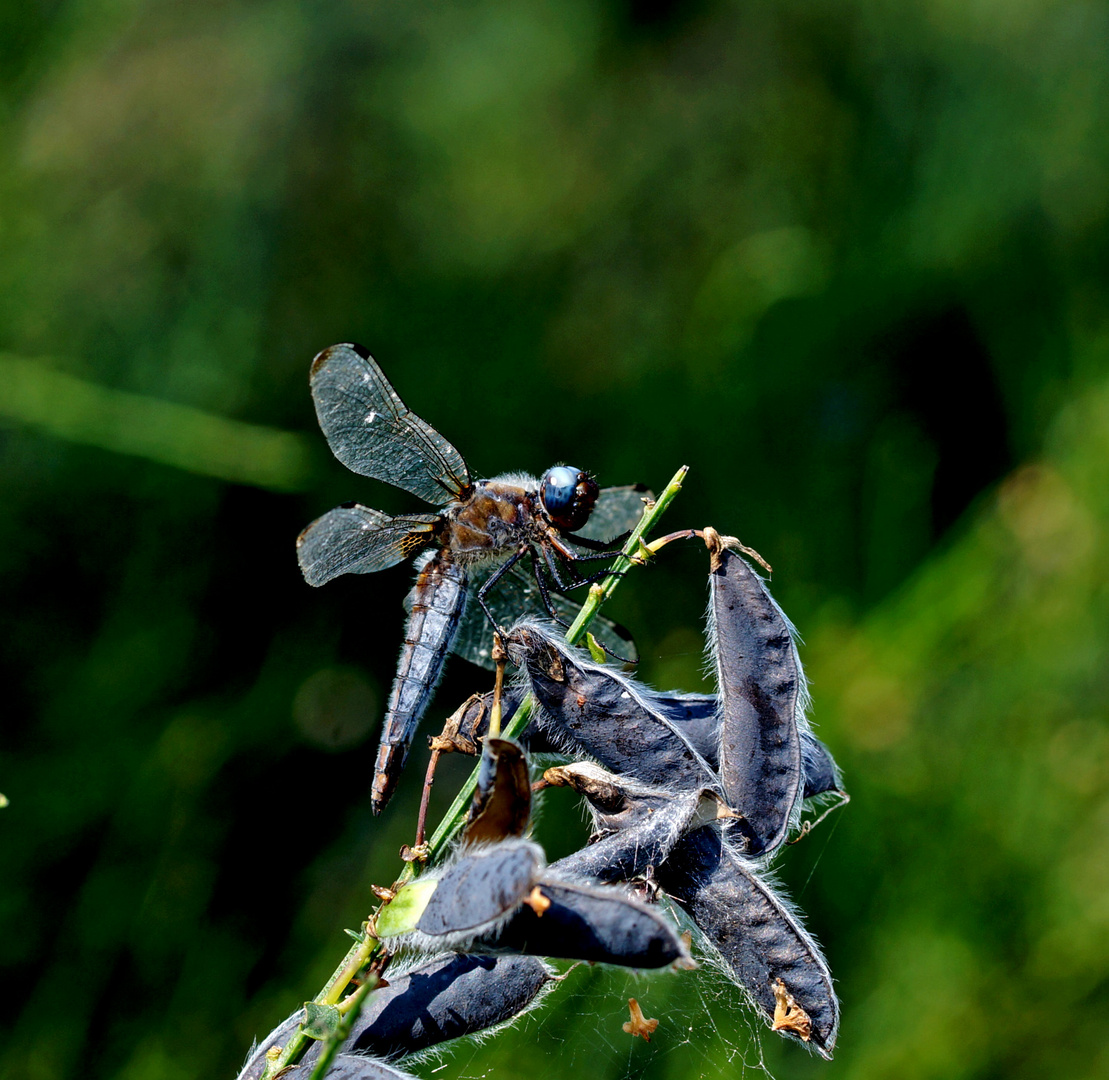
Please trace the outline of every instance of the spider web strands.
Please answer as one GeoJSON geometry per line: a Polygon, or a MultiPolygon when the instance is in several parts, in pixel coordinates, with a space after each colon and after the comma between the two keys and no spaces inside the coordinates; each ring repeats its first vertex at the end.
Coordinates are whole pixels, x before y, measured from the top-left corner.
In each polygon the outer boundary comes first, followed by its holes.
{"type": "MultiPolygon", "coordinates": [[[[569,644],[576,644],[582,639],[601,606],[612,594],[626,571],[633,565],[642,538],[654,525],[680,491],[688,470],[688,466],[682,466],[667,485],[653,505],[649,505],[614,562],[610,572],[603,580],[590,588],[589,595],[580,613],[565,635],[569,644]]],[[[429,842],[429,858],[433,860],[457,832],[475,791],[478,771],[476,768],[458,794],[429,842]]],[[[513,739],[521,733],[531,718],[534,705],[529,697],[521,706],[502,732],[504,738],[513,739]]],[[[400,881],[408,881],[416,872],[414,864],[409,864],[400,881]]]]}

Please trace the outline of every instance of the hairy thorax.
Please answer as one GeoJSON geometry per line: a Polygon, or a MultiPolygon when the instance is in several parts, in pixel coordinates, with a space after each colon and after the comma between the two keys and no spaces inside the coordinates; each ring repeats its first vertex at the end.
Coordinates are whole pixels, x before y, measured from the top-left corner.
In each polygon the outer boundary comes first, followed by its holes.
{"type": "Polygon", "coordinates": [[[508,554],[523,542],[539,540],[549,527],[539,505],[536,481],[515,478],[478,482],[472,496],[465,502],[454,505],[447,510],[441,542],[460,563],[473,563],[508,554]]]}

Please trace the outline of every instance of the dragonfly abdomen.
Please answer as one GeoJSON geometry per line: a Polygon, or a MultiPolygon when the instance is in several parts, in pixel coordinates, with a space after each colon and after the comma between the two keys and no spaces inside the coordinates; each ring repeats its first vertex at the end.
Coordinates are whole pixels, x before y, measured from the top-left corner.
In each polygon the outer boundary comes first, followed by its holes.
{"type": "Polygon", "coordinates": [[[391,796],[403,767],[418,723],[430,702],[442,671],[446,655],[457,630],[466,598],[466,571],[442,548],[419,573],[413,593],[413,602],[406,626],[405,642],[390,696],[377,755],[372,790],[372,810],[379,814],[391,796]]]}

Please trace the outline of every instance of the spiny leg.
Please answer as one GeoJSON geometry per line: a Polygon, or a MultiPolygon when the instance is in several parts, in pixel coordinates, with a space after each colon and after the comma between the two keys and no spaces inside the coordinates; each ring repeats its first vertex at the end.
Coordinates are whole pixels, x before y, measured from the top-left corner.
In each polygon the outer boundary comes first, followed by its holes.
{"type": "MultiPolygon", "coordinates": [[[[550,617],[563,629],[569,629],[570,625],[559,616],[552,603],[534,549],[531,552],[533,574],[545,608],[550,617]]],[[[594,636],[595,643],[609,656],[623,664],[634,665],[636,660],[624,657],[615,652],[594,636]]],[[[607,569],[576,582],[569,586],[571,588],[593,583],[610,575],[614,572],[607,569]]],[[[559,588],[565,591],[567,587],[562,585],[553,564],[555,558],[544,546],[543,551],[545,560],[551,569],[559,588]]],[[[623,576],[624,571],[618,571],[618,575],[623,576]]]]}
{"type": "Polygon", "coordinates": [[[502,630],[500,626],[485,600],[486,595],[501,577],[527,553],[531,550],[530,545],[524,544],[488,577],[475,594],[477,599],[490,623],[496,631],[502,630]]]}

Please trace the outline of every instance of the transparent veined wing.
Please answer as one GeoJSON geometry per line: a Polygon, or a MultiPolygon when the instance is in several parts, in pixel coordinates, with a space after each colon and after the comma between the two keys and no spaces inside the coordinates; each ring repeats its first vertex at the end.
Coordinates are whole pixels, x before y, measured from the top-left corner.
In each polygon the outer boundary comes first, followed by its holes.
{"type": "MultiPolygon", "coordinates": [[[[529,564],[519,563],[501,577],[486,596],[486,601],[501,627],[508,628],[521,618],[529,615],[549,619],[529,564]]],[[[471,579],[469,598],[451,648],[452,652],[480,666],[491,669],[494,665],[491,659],[493,628],[476,598],[476,593],[490,573],[496,570],[495,566],[488,570],[482,570],[471,579]]],[[[638,659],[635,646],[627,630],[600,614],[591,622],[590,629],[596,639],[617,655],[631,661],[638,659]]],[[[573,623],[582,607],[561,593],[548,590],[552,605],[560,618],[567,624],[573,623]]]]}
{"type": "Polygon", "coordinates": [[[652,498],[652,493],[643,485],[626,485],[602,489],[589,519],[575,534],[585,538],[605,542],[628,532],[637,524],[644,510],[645,504],[644,500],[652,498]]]}
{"type": "Polygon", "coordinates": [[[393,518],[365,506],[350,504],[333,509],[309,525],[297,538],[297,558],[305,579],[310,585],[319,586],[340,575],[350,573],[372,573],[404,561],[425,547],[433,538],[440,519],[437,515],[415,515],[393,518]]]}
{"type": "Polygon", "coordinates": [[[309,381],[320,426],[335,456],[352,471],[400,487],[437,506],[468,495],[471,485],[468,469],[460,453],[430,425],[406,408],[375,361],[359,345],[339,344],[322,351],[313,362],[309,381]]]}

